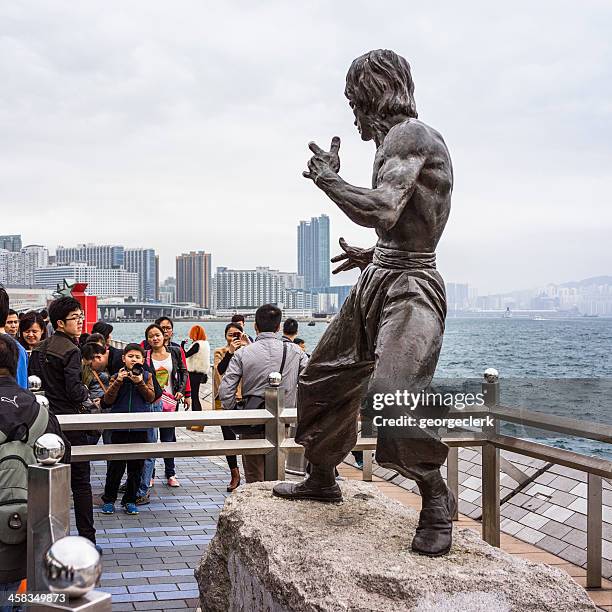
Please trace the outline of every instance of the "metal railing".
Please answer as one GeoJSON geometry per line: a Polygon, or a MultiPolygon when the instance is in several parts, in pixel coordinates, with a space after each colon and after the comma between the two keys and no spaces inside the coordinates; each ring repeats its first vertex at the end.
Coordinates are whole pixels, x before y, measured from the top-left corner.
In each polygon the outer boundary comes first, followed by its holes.
{"type": "MultiPolygon", "coordinates": [[[[482,538],[493,546],[500,546],[500,449],[576,469],[587,474],[587,587],[601,587],[602,554],[602,478],[612,478],[612,462],[527,440],[499,434],[499,422],[506,421],[608,443],[612,443],[612,427],[503,406],[499,402],[500,393],[498,377],[489,375],[487,380],[481,384],[486,404],[477,410],[452,410],[462,416],[492,416],[496,425],[477,431],[465,431],[442,436],[442,440],[450,447],[447,463],[447,483],[458,499],[458,448],[463,447],[482,447],[482,538]]],[[[264,425],[265,431],[263,439],[202,441],[126,445],[116,444],[72,447],[72,461],[106,460],[110,458],[152,458],[265,454],[265,480],[284,480],[287,453],[303,452],[303,448],[287,435],[288,425],[297,422],[297,409],[284,407],[284,390],[270,385],[265,392],[265,409],[244,411],[216,411],[126,414],[59,415],[58,419],[64,430],[109,429],[126,429],[130,427],[170,427],[192,425],[264,425]]],[[[373,437],[359,437],[353,450],[364,450],[363,480],[372,480],[372,453],[378,441],[373,437]]]]}

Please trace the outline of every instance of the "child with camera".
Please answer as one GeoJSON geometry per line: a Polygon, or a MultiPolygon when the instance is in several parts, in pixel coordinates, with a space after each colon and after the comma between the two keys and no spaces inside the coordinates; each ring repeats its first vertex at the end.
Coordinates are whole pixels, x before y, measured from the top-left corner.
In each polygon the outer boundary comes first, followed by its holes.
{"type": "MultiPolygon", "coordinates": [[[[111,413],[120,413],[151,412],[155,396],[152,374],[144,368],[145,351],[139,344],[131,343],[124,348],[122,357],[123,367],[111,379],[104,395],[103,403],[110,408],[111,413]]],[[[127,484],[121,503],[126,514],[139,514],[135,503],[144,463],[143,458],[133,460],[114,460],[109,462],[104,493],[102,497],[103,505],[101,509],[103,514],[112,514],[115,510],[114,504],[117,498],[120,484],[127,465],[127,484]]],[[[144,427],[125,430],[112,430],[111,444],[131,444],[146,443],[148,430],[144,427]]]]}

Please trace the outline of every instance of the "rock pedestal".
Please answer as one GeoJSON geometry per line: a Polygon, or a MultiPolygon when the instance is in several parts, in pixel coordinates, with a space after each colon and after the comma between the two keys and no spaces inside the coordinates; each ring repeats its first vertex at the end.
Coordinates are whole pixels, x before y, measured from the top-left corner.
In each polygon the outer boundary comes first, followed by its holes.
{"type": "Polygon", "coordinates": [[[411,552],[410,547],[418,517],[414,511],[384,496],[371,483],[342,482],[344,501],[340,504],[326,504],[308,501],[294,502],[272,497],[272,482],[242,486],[228,498],[219,517],[217,532],[196,572],[203,612],[305,612],[338,611],[491,612],[575,612],[596,610],[585,591],[561,570],[517,558],[487,544],[471,529],[455,529],[453,547],[446,557],[428,558],[411,552]]]}

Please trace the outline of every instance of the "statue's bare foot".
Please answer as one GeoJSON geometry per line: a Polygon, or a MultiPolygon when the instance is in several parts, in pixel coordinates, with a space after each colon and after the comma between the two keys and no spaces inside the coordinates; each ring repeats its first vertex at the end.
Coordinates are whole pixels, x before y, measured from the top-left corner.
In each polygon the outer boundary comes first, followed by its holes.
{"type": "Polygon", "coordinates": [[[303,499],[325,502],[342,502],[342,493],[340,488],[335,479],[334,466],[317,466],[313,465],[311,475],[300,483],[283,482],[274,486],[273,490],[273,494],[279,497],[298,500],[303,499]]]}

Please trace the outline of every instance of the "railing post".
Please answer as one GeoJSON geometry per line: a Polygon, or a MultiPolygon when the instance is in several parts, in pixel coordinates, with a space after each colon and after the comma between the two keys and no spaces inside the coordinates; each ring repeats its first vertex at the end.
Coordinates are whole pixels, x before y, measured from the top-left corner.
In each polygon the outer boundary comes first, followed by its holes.
{"type": "MultiPolygon", "coordinates": [[[[64,446],[60,437],[49,433],[40,437],[35,444],[35,453],[37,460],[41,465],[28,465],[27,570],[27,592],[49,592],[47,554],[50,548],[60,540],[70,534],[70,465],[57,463],[64,455],[64,446]]],[[[94,587],[93,568],[88,568],[82,576],[72,565],[62,565],[63,576],[62,585],[69,588],[75,584],[83,588],[82,581],[92,579],[80,597],[68,597],[66,602],[43,603],[35,607],[42,612],[77,611],[84,612],[111,612],[111,595],[102,591],[88,590],[94,587]],[[72,576],[67,581],[66,576],[72,576]]],[[[94,551],[97,558],[96,567],[99,576],[101,570],[101,561],[98,553],[94,551]]],[[[39,403],[48,406],[48,402],[38,399],[39,403]]],[[[64,589],[57,593],[68,593],[64,589]]],[[[93,549],[91,542],[86,545],[93,549]]],[[[72,553],[71,562],[76,558],[72,553]]]]}
{"type": "Polygon", "coordinates": [[[57,540],[70,534],[70,466],[63,464],[56,465],[29,465],[28,470],[28,510],[27,533],[27,582],[29,591],[47,591],[47,586],[44,577],[45,570],[43,562],[43,557],[51,545],[57,540]]]}
{"type": "Polygon", "coordinates": [[[269,385],[265,390],[265,407],[272,414],[274,418],[265,424],[265,439],[274,446],[273,450],[265,455],[265,459],[264,476],[265,480],[285,480],[285,453],[281,448],[281,444],[284,442],[286,435],[285,423],[281,422],[280,417],[284,409],[285,390],[280,388],[282,378],[281,373],[274,372],[269,375],[269,385]]]}
{"type": "MultiPolygon", "coordinates": [[[[482,454],[482,531],[483,539],[492,546],[500,547],[500,498],[499,485],[500,463],[500,451],[491,442],[485,442],[482,454]]],[[[489,367],[484,374],[485,380],[482,384],[482,389],[485,405],[490,408],[498,404],[500,395],[499,388],[499,376],[497,370],[489,367]]],[[[496,418],[493,427],[483,427],[483,431],[489,435],[496,435],[498,428],[496,418]]]]}
{"type": "Polygon", "coordinates": [[[587,577],[586,584],[587,588],[601,588],[602,560],[602,480],[601,476],[588,473],[587,504],[587,577]]]}
{"type": "MultiPolygon", "coordinates": [[[[295,452],[287,453],[285,472],[293,475],[304,476],[306,475],[306,462],[303,449],[299,452],[295,452]]],[[[294,438],[297,429],[296,424],[289,425],[289,431],[288,438],[294,438]]]]}
{"type": "Polygon", "coordinates": [[[363,457],[362,480],[364,481],[371,482],[373,473],[373,450],[363,450],[363,457]]]}
{"type": "Polygon", "coordinates": [[[459,456],[458,451],[459,451],[458,447],[450,447],[447,458],[447,486],[453,493],[457,502],[455,512],[451,519],[454,521],[458,521],[458,516],[459,486],[458,473],[459,466],[458,465],[459,456]]]}

